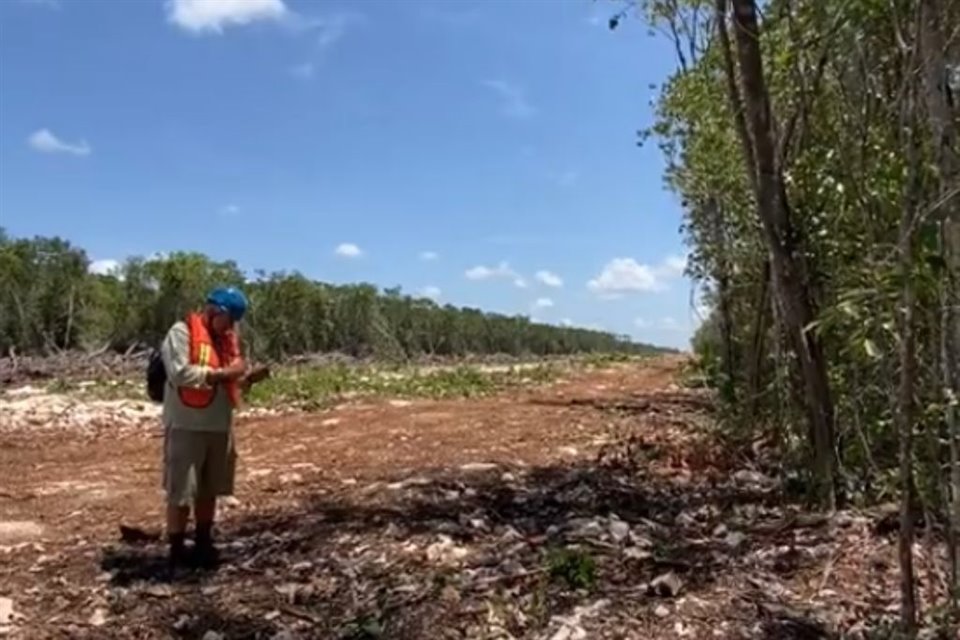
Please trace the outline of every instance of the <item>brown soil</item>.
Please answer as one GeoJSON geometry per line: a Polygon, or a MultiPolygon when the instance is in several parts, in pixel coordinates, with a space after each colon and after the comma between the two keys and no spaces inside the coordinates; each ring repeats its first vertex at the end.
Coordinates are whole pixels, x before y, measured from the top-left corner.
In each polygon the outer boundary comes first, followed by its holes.
{"type": "MultiPolygon", "coordinates": [[[[322,413],[243,419],[237,427],[240,458],[236,496],[221,505],[219,535],[225,558],[221,569],[169,584],[159,575],[165,549],[159,542],[121,543],[120,524],[160,532],[163,506],[160,478],[161,428],[83,431],[15,429],[0,436],[0,597],[13,600],[12,620],[0,620],[0,633],[19,638],[524,638],[810,638],[841,632],[850,636],[896,611],[895,540],[874,534],[872,520],[852,512],[821,519],[785,506],[780,491],[745,460],[724,456],[709,435],[708,396],[675,386],[679,358],[668,357],[647,363],[579,373],[553,385],[482,399],[451,401],[357,401],[322,413]],[[577,548],[580,560],[565,563],[548,554],[556,548],[577,548]],[[596,579],[569,578],[590,563],[596,564],[596,579]]],[[[928,603],[942,593],[939,546],[917,546],[922,598],[928,603]]]]}

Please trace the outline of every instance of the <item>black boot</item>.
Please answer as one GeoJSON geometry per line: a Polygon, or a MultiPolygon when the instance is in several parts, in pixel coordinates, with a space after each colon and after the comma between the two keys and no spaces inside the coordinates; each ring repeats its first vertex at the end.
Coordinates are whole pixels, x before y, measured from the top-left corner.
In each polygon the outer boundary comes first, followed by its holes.
{"type": "Polygon", "coordinates": [[[185,533],[174,533],[169,535],[168,578],[172,580],[179,576],[180,571],[185,565],[187,560],[185,546],[185,533]]]}
{"type": "Polygon", "coordinates": [[[219,564],[219,552],[213,542],[212,535],[212,523],[198,523],[196,528],[195,537],[195,545],[194,549],[196,566],[203,569],[215,569],[219,564]]]}

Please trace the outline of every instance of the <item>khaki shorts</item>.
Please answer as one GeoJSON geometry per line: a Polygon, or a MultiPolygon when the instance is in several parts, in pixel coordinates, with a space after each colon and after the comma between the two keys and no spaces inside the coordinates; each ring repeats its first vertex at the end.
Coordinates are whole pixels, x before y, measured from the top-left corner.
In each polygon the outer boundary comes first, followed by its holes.
{"type": "Polygon", "coordinates": [[[208,432],[174,429],[167,426],[164,444],[164,472],[163,483],[169,505],[190,506],[195,502],[233,494],[236,461],[236,452],[231,432],[208,432]]]}

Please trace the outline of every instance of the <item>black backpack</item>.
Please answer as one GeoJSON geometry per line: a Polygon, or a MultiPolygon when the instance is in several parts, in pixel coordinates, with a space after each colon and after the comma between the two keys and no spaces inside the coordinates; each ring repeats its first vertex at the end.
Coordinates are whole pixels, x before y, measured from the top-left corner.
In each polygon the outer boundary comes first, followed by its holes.
{"type": "Polygon", "coordinates": [[[158,403],[162,403],[167,380],[167,373],[159,349],[154,349],[149,357],[146,374],[147,390],[148,395],[151,400],[158,403]]]}

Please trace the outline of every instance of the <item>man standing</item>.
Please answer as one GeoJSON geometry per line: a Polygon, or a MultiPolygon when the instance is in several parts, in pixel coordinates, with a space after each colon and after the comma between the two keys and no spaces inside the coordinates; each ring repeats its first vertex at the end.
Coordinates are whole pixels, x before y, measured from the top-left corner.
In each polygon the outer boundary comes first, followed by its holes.
{"type": "Polygon", "coordinates": [[[167,529],[169,540],[171,573],[185,562],[185,533],[191,506],[195,512],[195,561],[198,566],[210,569],[218,562],[218,553],[212,538],[217,496],[232,495],[236,458],[232,430],[233,413],[240,400],[240,390],[264,372],[249,373],[241,353],[236,325],[243,318],[248,305],[246,297],[236,288],[226,287],[213,290],[207,297],[204,309],[171,326],[161,346],[161,355],[167,377],[162,416],[165,432],[164,455],[164,486],[167,496],[167,529]]]}

